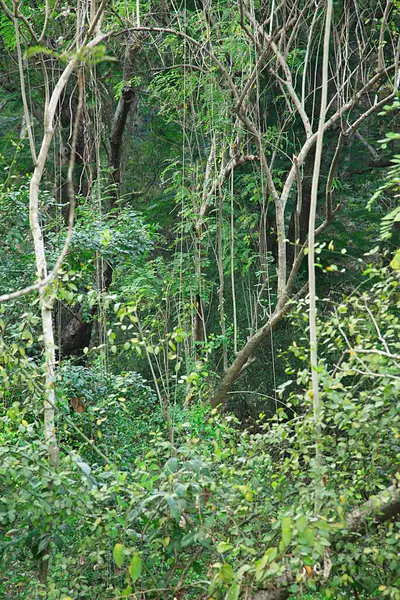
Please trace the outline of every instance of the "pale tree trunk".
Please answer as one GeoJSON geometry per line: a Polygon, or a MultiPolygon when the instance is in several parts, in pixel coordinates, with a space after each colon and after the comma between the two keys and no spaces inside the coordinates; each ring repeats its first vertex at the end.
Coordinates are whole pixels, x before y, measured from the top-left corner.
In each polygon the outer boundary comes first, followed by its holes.
{"type": "MultiPolygon", "coordinates": [[[[54,118],[62,94],[72,74],[79,66],[78,58],[71,58],[58,80],[50,97],[47,85],[45,87],[44,120],[44,131],[39,153],[36,157],[33,136],[30,136],[32,157],[35,168],[30,182],[29,199],[29,219],[31,232],[33,240],[38,284],[29,287],[9,295],[5,300],[21,296],[35,289],[39,290],[40,305],[43,339],[45,381],[44,392],[44,436],[51,468],[57,469],[59,449],[57,439],[55,417],[55,389],[56,367],[55,342],[53,326],[53,302],[52,293],[49,287],[49,277],[46,258],[43,232],[40,221],[39,199],[40,187],[54,133],[54,118]]],[[[103,14],[106,2],[103,0],[101,7],[96,13],[89,26],[83,42],[79,45],[77,55],[81,54],[82,50],[92,48],[103,39],[101,35],[89,41],[103,14]]],[[[39,567],[39,578],[42,583],[46,583],[48,571],[48,556],[50,548],[50,543],[43,550],[43,556],[40,560],[39,567]]],[[[55,278],[67,251],[72,228],[69,223],[66,243],[50,275],[55,278]]],[[[75,153],[73,147],[68,171],[68,185],[70,198],[73,202],[74,193],[72,183],[72,175],[75,153]]],[[[73,146],[76,144],[79,117],[82,107],[83,86],[80,84],[80,97],[78,111],[74,127],[73,146]]],[[[15,4],[15,12],[12,16],[6,9],[5,14],[13,20],[18,33],[18,20],[21,16],[15,4]]],[[[20,59],[21,93],[24,100],[24,107],[27,108],[22,65],[20,59]]],[[[43,73],[44,77],[47,83],[47,73],[43,73]]],[[[18,53],[20,56],[20,47],[18,43],[18,53]]],[[[36,39],[33,30],[31,35],[36,39]]]]}
{"type": "MultiPolygon", "coordinates": [[[[57,438],[55,418],[56,401],[55,394],[56,372],[56,353],[53,323],[53,299],[50,287],[44,285],[39,288],[39,292],[45,364],[44,413],[44,439],[47,447],[50,467],[55,470],[58,465],[59,448],[57,438]]],[[[54,115],[61,93],[73,71],[78,66],[75,60],[72,64],[68,65],[55,88],[49,105],[45,110],[45,126],[42,144],[30,186],[30,226],[34,244],[36,267],[40,283],[48,278],[44,239],[39,217],[39,196],[40,184],[53,134],[53,123],[54,115]]],[[[75,152],[78,132],[83,103],[83,79],[81,71],[79,77],[79,101],[74,126],[72,149],[68,171],[67,183],[70,202],[70,218],[69,229],[72,234],[73,219],[75,203],[72,176],[75,160],[75,152]]],[[[49,542],[43,550],[43,554],[39,561],[39,581],[45,585],[48,575],[50,544],[49,542]]]]}
{"type": "Polygon", "coordinates": [[[315,494],[315,510],[318,514],[321,506],[322,484],[322,426],[321,419],[322,405],[319,390],[318,359],[317,345],[316,298],[315,253],[315,237],[317,202],[324,134],[327,104],[328,82],[329,75],[328,71],[330,36],[333,5],[331,0],[327,0],[323,56],[320,116],[319,125],[317,136],[314,167],[312,183],[310,209],[308,235],[309,309],[310,351],[310,359],[314,416],[316,435],[316,472],[317,478],[315,494]]]}
{"type": "MultiPolygon", "coordinates": [[[[55,112],[61,93],[77,65],[76,61],[72,59],[62,74],[53,92],[49,105],[45,107],[44,126],[44,133],[41,147],[30,184],[30,203],[29,210],[30,226],[34,244],[36,268],[39,282],[46,280],[48,274],[43,233],[40,222],[39,213],[39,191],[45,165],[53,135],[53,124],[55,112]]],[[[44,437],[48,452],[50,466],[54,469],[57,467],[59,451],[56,432],[55,415],[55,368],[56,364],[54,331],[53,326],[53,300],[48,286],[42,286],[39,290],[45,364],[44,415],[44,437]]],[[[46,584],[48,573],[48,554],[50,550],[49,543],[43,551],[43,556],[39,562],[39,579],[41,583],[46,584]]]]}
{"type": "MultiPolygon", "coordinates": [[[[30,226],[34,244],[36,268],[39,281],[47,280],[47,266],[43,234],[39,218],[39,191],[45,165],[53,135],[54,115],[62,92],[77,65],[77,61],[73,59],[66,67],[55,87],[48,106],[45,110],[44,134],[41,147],[30,185],[30,205],[29,210],[30,226]]],[[[48,450],[50,464],[56,468],[58,461],[58,448],[55,427],[55,344],[52,314],[52,301],[47,287],[41,287],[39,291],[45,361],[44,435],[48,450]]]]}
{"type": "MultiPolygon", "coordinates": [[[[44,113],[44,132],[40,150],[30,184],[30,199],[29,210],[30,226],[34,244],[36,268],[39,282],[47,280],[47,266],[43,233],[39,218],[39,196],[40,186],[47,158],[54,133],[54,119],[61,95],[72,74],[79,65],[78,60],[74,58],[68,62],[54,89],[44,113]]],[[[48,288],[41,286],[39,290],[45,360],[44,434],[49,454],[49,461],[53,467],[57,466],[58,460],[58,447],[55,426],[55,343],[53,327],[53,316],[52,303],[48,288]]],[[[88,37],[95,28],[102,14],[98,11],[89,28],[88,37]]],[[[83,42],[80,51],[85,47],[92,48],[101,40],[101,35],[89,43],[83,42]]],[[[74,164],[70,162],[69,178],[74,164]]],[[[74,151],[71,152],[72,162],[74,159],[74,151]]]]}

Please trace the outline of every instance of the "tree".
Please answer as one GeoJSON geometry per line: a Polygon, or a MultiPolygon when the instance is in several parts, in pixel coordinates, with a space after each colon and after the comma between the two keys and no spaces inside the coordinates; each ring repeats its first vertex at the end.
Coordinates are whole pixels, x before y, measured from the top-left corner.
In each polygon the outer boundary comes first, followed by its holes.
{"type": "MultiPolygon", "coordinates": [[[[103,39],[99,31],[99,24],[103,17],[104,9],[104,1],[93,13],[88,23],[83,21],[79,24],[83,32],[86,25],[86,30],[81,36],[76,38],[76,54],[67,57],[67,63],[51,93],[49,87],[46,68],[42,60],[43,73],[46,86],[45,91],[43,126],[43,135],[38,155],[36,157],[35,144],[31,127],[25,89],[25,83],[19,39],[19,20],[23,22],[35,42],[41,41],[45,34],[45,28],[40,36],[36,35],[26,19],[20,14],[16,3],[12,14],[4,2],[2,2],[3,9],[7,16],[15,22],[16,40],[20,69],[21,94],[23,99],[26,124],[28,129],[32,159],[35,166],[30,182],[29,199],[29,211],[30,225],[34,246],[37,273],[39,280],[38,284],[9,295],[3,301],[31,292],[36,286],[39,290],[45,364],[44,414],[44,435],[51,467],[56,469],[58,462],[58,447],[55,420],[56,400],[55,392],[56,366],[55,343],[53,325],[53,299],[49,284],[56,275],[67,252],[72,230],[75,198],[72,181],[72,175],[75,159],[75,150],[83,98],[83,90],[82,73],[80,77],[80,95],[74,129],[71,154],[68,172],[68,187],[70,202],[70,224],[66,242],[50,278],[45,253],[44,236],[40,222],[39,211],[39,197],[40,187],[53,135],[55,114],[63,91],[73,73],[81,67],[82,60],[103,39]]],[[[41,581],[45,582],[47,578],[48,559],[41,559],[40,576],[41,581]]],[[[46,8],[46,22],[48,17],[48,8],[46,8]]]]}

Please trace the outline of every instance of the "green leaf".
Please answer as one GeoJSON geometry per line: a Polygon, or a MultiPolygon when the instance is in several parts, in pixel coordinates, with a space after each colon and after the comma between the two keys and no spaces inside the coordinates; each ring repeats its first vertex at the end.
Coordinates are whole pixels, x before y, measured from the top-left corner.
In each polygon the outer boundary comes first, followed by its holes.
{"type": "Polygon", "coordinates": [[[282,520],[281,524],[282,532],[282,539],[285,545],[287,546],[290,542],[292,538],[292,522],[290,518],[288,517],[283,517],[282,520]]]}
{"type": "Polygon", "coordinates": [[[121,591],[121,596],[124,597],[128,597],[132,595],[132,588],[129,584],[125,589],[121,591]]]}
{"type": "Polygon", "coordinates": [[[265,573],[266,566],[272,562],[276,558],[277,554],[277,548],[273,547],[268,548],[262,558],[255,562],[256,572],[256,581],[259,582],[263,577],[265,573]]]}
{"type": "Polygon", "coordinates": [[[170,510],[171,516],[174,520],[179,521],[181,517],[181,513],[180,510],[179,505],[176,499],[170,496],[167,498],[167,502],[170,510]]]}
{"type": "Polygon", "coordinates": [[[397,250],[391,262],[390,261],[390,266],[391,266],[393,270],[400,270],[400,250],[397,250]]]}
{"type": "Polygon", "coordinates": [[[267,558],[268,562],[271,562],[276,558],[277,554],[277,548],[275,547],[271,547],[270,549],[269,547],[265,553],[265,557],[267,558]]]}
{"type": "Polygon", "coordinates": [[[143,565],[142,560],[140,556],[137,552],[135,552],[132,557],[130,563],[128,571],[131,578],[134,583],[140,576],[142,572],[142,567],[143,565]]]}
{"type": "Polygon", "coordinates": [[[226,563],[222,565],[220,569],[219,576],[221,580],[227,583],[230,583],[233,579],[234,575],[234,571],[231,565],[227,563],[226,563]]]}
{"type": "Polygon", "coordinates": [[[24,55],[25,58],[30,58],[40,54],[56,57],[60,56],[60,54],[59,53],[44,46],[43,46],[35,45],[37,46],[32,46],[26,50],[25,54],[24,55]]]}
{"type": "Polygon", "coordinates": [[[181,541],[181,545],[183,549],[184,548],[191,545],[195,542],[198,532],[196,531],[192,531],[182,537],[181,541]]]}
{"type": "Polygon", "coordinates": [[[222,554],[223,553],[228,551],[228,550],[232,549],[233,545],[226,542],[220,542],[217,546],[217,552],[222,554]]]}
{"type": "Polygon", "coordinates": [[[308,522],[305,516],[300,516],[296,521],[296,527],[299,533],[305,532],[304,531],[307,526],[307,522],[308,522]]]}
{"type": "Polygon", "coordinates": [[[189,484],[185,484],[179,483],[175,488],[175,492],[178,497],[184,497],[186,494],[189,488],[189,484]]]}
{"type": "Polygon", "coordinates": [[[237,572],[236,577],[239,579],[241,579],[245,573],[251,570],[252,569],[251,565],[247,564],[243,565],[242,565],[237,572]]]}
{"type": "Polygon", "coordinates": [[[315,536],[315,532],[313,528],[307,527],[303,533],[299,536],[299,540],[301,544],[303,544],[312,548],[312,547],[314,543],[315,536]]]}
{"type": "Polygon", "coordinates": [[[165,470],[167,474],[175,473],[178,469],[178,461],[176,457],[172,457],[166,462],[165,466],[165,470]]]}
{"type": "Polygon", "coordinates": [[[239,597],[240,589],[240,585],[239,587],[238,583],[234,582],[231,586],[228,592],[227,596],[227,600],[237,600],[239,597]]]}
{"type": "Polygon", "coordinates": [[[118,543],[114,545],[113,553],[113,557],[115,562],[118,567],[122,567],[124,560],[124,553],[125,549],[124,545],[118,543]]]}

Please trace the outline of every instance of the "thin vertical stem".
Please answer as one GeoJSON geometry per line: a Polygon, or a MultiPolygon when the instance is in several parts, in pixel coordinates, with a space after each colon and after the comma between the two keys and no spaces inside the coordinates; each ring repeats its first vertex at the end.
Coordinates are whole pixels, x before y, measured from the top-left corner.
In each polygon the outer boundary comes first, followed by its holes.
{"type": "Polygon", "coordinates": [[[164,397],[159,386],[156,374],[151,357],[148,350],[148,346],[146,342],[141,324],[137,310],[135,314],[137,320],[138,328],[140,334],[141,340],[145,342],[144,345],[147,360],[152,376],[158,399],[165,418],[167,423],[169,439],[172,447],[174,446],[174,430],[171,418],[170,411],[170,407],[168,394],[164,397]]]}
{"type": "Polygon", "coordinates": [[[137,27],[140,27],[140,5],[139,0],[136,0],[136,13],[137,27]]]}
{"type": "Polygon", "coordinates": [[[235,284],[234,261],[234,212],[233,189],[233,169],[231,173],[231,178],[230,195],[231,203],[230,210],[231,208],[230,223],[230,255],[231,277],[232,298],[233,314],[234,353],[236,355],[238,348],[237,340],[238,336],[237,325],[237,312],[236,299],[235,284]]]}
{"type": "Polygon", "coordinates": [[[328,69],[330,38],[333,4],[333,0],[327,0],[323,55],[321,99],[319,126],[317,136],[315,158],[312,184],[310,208],[308,240],[309,299],[310,357],[312,381],[313,405],[316,435],[316,471],[315,510],[316,514],[320,513],[322,489],[323,485],[322,480],[322,405],[319,389],[317,338],[316,311],[315,251],[315,231],[317,200],[320,172],[327,103],[328,81],[328,69]]]}
{"type": "Polygon", "coordinates": [[[226,339],[225,311],[224,306],[224,283],[223,260],[223,234],[222,227],[223,229],[222,209],[223,197],[221,193],[219,194],[218,217],[218,228],[217,250],[218,262],[219,284],[219,288],[218,292],[219,296],[221,328],[223,361],[223,366],[224,372],[228,367],[228,361],[226,339]]]}
{"type": "Polygon", "coordinates": [[[25,79],[23,67],[23,62],[20,42],[19,29],[17,18],[15,16],[14,23],[16,40],[16,44],[20,81],[21,94],[23,105],[25,122],[28,135],[29,142],[32,159],[35,166],[37,162],[37,158],[34,139],[31,125],[31,121],[29,109],[27,101],[26,91],[25,86],[25,79]]]}
{"type": "Polygon", "coordinates": [[[300,169],[298,164],[298,160],[295,155],[293,159],[293,163],[296,168],[297,195],[297,202],[295,210],[294,218],[295,222],[295,238],[294,253],[293,262],[295,262],[297,258],[299,252],[300,236],[300,218],[302,207],[302,185],[301,174],[300,169]]]}

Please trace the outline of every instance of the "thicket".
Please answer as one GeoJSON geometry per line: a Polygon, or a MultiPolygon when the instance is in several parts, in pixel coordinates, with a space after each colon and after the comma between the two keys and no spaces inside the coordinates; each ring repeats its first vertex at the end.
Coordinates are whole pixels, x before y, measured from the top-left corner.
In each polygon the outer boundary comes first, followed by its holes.
{"type": "Polygon", "coordinates": [[[343,598],[400,600],[400,441],[399,414],[400,377],[399,122],[399,8],[397,2],[258,1],[113,2],[85,0],[67,4],[0,0],[0,234],[0,595],[7,600],[226,599],[269,600],[343,598]]]}

